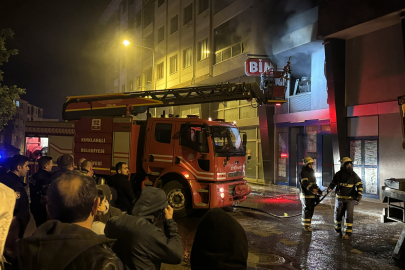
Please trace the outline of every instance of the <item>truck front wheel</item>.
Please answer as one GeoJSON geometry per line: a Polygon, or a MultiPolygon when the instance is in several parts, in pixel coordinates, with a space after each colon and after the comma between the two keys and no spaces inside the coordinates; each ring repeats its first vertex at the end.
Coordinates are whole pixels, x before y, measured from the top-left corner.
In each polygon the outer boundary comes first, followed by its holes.
{"type": "Polygon", "coordinates": [[[174,210],[174,217],[184,217],[192,212],[192,202],[190,190],[189,188],[184,186],[177,180],[172,180],[163,186],[163,190],[164,190],[167,196],[168,203],[174,210]]]}

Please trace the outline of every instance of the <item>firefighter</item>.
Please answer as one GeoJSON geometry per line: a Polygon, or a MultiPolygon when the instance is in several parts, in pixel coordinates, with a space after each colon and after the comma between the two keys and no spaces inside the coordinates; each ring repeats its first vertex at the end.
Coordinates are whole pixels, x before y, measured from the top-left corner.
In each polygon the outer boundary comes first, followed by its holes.
{"type": "Polygon", "coordinates": [[[303,167],[300,174],[300,197],[302,205],[302,223],[304,231],[311,232],[312,230],[311,225],[311,221],[314,211],[315,206],[318,200],[321,193],[320,188],[317,186],[313,168],[314,161],[311,157],[307,157],[303,159],[303,167]]]}
{"type": "Polygon", "coordinates": [[[360,178],[353,170],[352,159],[345,157],[340,160],[341,164],[341,169],[335,174],[331,183],[328,188],[330,191],[336,188],[336,192],[337,198],[335,198],[335,214],[334,212],[335,231],[342,237],[342,228],[341,230],[342,220],[343,217],[346,213],[345,234],[343,239],[350,239],[352,234],[353,216],[354,205],[361,201],[362,197],[363,186],[362,182],[360,178]]]}

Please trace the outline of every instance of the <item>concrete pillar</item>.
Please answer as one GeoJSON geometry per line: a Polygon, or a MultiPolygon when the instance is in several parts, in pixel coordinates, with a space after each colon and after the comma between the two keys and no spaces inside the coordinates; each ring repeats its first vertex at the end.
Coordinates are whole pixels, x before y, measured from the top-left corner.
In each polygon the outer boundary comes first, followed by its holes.
{"type": "Polygon", "coordinates": [[[275,106],[261,106],[258,108],[259,122],[260,134],[261,140],[262,154],[262,158],[265,184],[267,185],[275,183],[274,179],[275,171],[275,164],[274,160],[275,152],[274,146],[275,138],[275,126],[274,122],[273,117],[275,113],[275,106]]]}
{"type": "Polygon", "coordinates": [[[327,81],[328,95],[328,100],[330,116],[333,151],[333,156],[335,172],[340,169],[340,164],[339,160],[346,155],[347,137],[347,111],[345,101],[345,40],[337,39],[330,39],[325,41],[325,58],[326,64],[325,68],[327,81]]]}

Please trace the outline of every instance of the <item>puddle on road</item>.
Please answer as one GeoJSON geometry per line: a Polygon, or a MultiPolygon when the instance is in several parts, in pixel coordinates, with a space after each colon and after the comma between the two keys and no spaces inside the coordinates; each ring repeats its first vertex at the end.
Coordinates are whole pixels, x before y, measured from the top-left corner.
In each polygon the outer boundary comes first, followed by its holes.
{"type": "Polygon", "coordinates": [[[248,266],[253,267],[268,268],[269,266],[280,265],[284,264],[286,262],[285,258],[281,256],[276,254],[266,253],[249,253],[248,256],[248,266]]]}

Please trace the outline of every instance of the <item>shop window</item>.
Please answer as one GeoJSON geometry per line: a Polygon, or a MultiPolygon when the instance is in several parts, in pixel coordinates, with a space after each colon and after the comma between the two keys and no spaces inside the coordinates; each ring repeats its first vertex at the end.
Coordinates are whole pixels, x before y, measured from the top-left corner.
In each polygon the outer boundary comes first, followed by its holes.
{"type": "Polygon", "coordinates": [[[353,169],[356,174],[362,179],[363,185],[363,195],[369,195],[372,197],[378,197],[379,184],[378,173],[378,139],[351,139],[350,142],[350,157],[353,162],[353,169]]]}
{"type": "Polygon", "coordinates": [[[177,54],[171,57],[170,58],[170,74],[173,74],[177,72],[178,70],[178,56],[177,54]]]}
{"type": "Polygon", "coordinates": [[[154,137],[157,142],[163,143],[170,144],[171,140],[171,138],[172,124],[169,124],[157,123],[155,127],[155,132],[154,137]]]}

